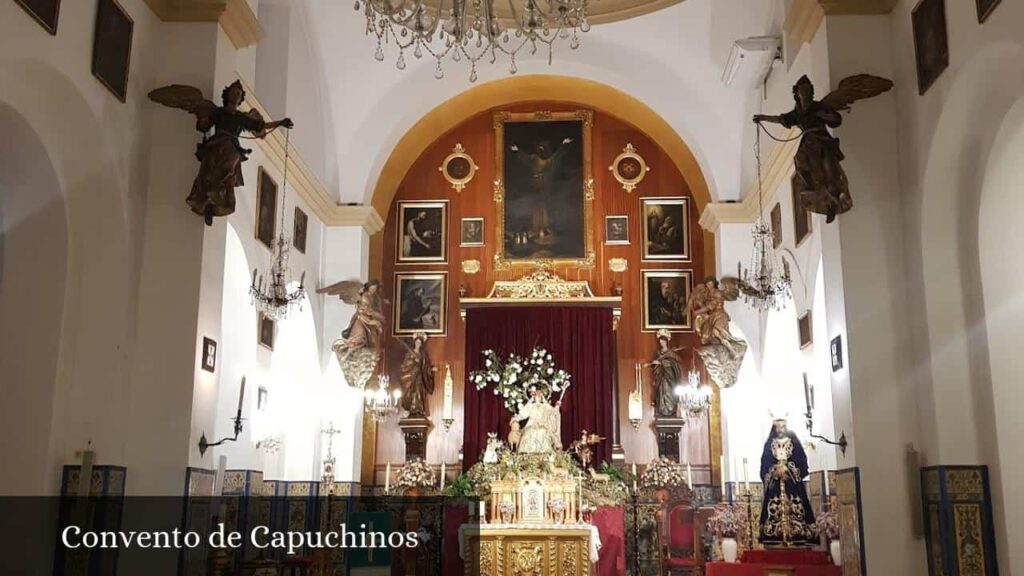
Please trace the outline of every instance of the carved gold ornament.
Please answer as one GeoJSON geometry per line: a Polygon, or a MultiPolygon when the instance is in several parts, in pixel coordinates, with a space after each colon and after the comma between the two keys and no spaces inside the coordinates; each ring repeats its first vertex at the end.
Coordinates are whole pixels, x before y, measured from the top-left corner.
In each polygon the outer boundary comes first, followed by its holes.
{"type": "Polygon", "coordinates": [[[644,178],[650,169],[631,143],[628,143],[623,150],[613,161],[609,169],[615,178],[622,186],[627,193],[631,193],[644,178]]]}
{"type": "Polygon", "coordinates": [[[518,280],[512,281],[496,281],[488,298],[513,299],[549,299],[590,298],[594,297],[587,281],[566,281],[553,272],[550,267],[541,265],[534,272],[518,280]]]}
{"type": "Polygon", "coordinates": [[[467,274],[473,275],[479,272],[481,268],[481,264],[479,260],[473,259],[467,260],[462,260],[462,271],[467,274]]]}
{"type": "Polygon", "coordinates": [[[625,272],[628,268],[628,260],[625,258],[610,258],[608,262],[609,270],[613,272],[620,273],[625,272]]]}
{"type": "Polygon", "coordinates": [[[477,167],[471,156],[466,152],[461,143],[457,143],[450,154],[446,157],[438,169],[456,192],[461,192],[465,187],[474,177],[477,167]]]}

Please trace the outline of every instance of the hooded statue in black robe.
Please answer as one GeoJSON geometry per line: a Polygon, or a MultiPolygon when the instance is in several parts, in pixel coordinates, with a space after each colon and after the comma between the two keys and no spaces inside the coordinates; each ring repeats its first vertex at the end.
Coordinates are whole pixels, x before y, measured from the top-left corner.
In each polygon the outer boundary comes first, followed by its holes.
{"type": "Polygon", "coordinates": [[[764,490],[760,520],[760,541],[768,547],[800,547],[812,545],[818,541],[813,530],[814,518],[803,479],[809,474],[807,456],[796,434],[786,428],[786,420],[775,420],[763,450],[760,472],[764,490]]]}

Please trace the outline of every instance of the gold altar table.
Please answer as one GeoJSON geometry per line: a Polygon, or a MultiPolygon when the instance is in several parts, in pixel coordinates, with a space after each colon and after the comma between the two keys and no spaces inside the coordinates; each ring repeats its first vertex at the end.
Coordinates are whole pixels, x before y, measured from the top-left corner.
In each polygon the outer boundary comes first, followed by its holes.
{"type": "Polygon", "coordinates": [[[464,560],[466,576],[585,576],[589,574],[591,561],[596,559],[596,552],[599,542],[596,529],[589,525],[558,525],[536,526],[512,525],[464,525],[460,531],[460,542],[464,560]]]}

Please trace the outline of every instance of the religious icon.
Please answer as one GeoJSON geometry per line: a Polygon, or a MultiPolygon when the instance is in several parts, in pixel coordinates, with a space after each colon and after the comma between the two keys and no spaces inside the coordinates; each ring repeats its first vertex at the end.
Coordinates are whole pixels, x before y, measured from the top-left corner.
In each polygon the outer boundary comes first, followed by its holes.
{"type": "Polygon", "coordinates": [[[442,263],[447,261],[447,201],[430,201],[428,202],[399,202],[397,212],[400,225],[398,229],[398,264],[434,262],[442,263]]]}
{"type": "Polygon", "coordinates": [[[518,453],[539,454],[546,454],[562,450],[560,431],[561,419],[560,413],[561,397],[553,407],[543,389],[537,388],[532,388],[530,400],[524,404],[517,414],[511,420],[520,423],[525,420],[526,424],[522,431],[517,446],[518,453]]]}
{"type": "Polygon", "coordinates": [[[811,345],[813,339],[812,335],[811,312],[807,311],[798,318],[798,331],[800,348],[803,349],[811,345]]]}
{"type": "Polygon", "coordinates": [[[277,195],[278,189],[277,184],[264,168],[260,167],[258,171],[257,201],[256,210],[255,237],[267,248],[273,250],[276,224],[277,195]]]}
{"type": "Polygon", "coordinates": [[[782,244],[783,237],[782,234],[782,227],[781,204],[776,202],[770,213],[771,231],[772,232],[773,248],[779,248],[782,244]]]}
{"type": "Polygon", "coordinates": [[[799,192],[797,180],[798,175],[794,173],[791,183],[793,206],[794,232],[794,245],[799,246],[804,239],[810,235],[811,229],[811,213],[803,203],[799,192]]]}
{"type": "Polygon", "coordinates": [[[623,150],[613,161],[609,169],[612,173],[614,178],[621,184],[627,193],[631,193],[644,178],[650,169],[631,143],[628,143],[623,150]]]}
{"type": "Polygon", "coordinates": [[[400,340],[406,348],[406,354],[401,366],[401,373],[400,380],[402,392],[401,401],[402,408],[409,418],[421,418],[426,417],[428,396],[433,393],[435,385],[434,373],[436,369],[432,364],[425,346],[428,336],[423,332],[416,332],[413,336],[411,346],[400,340]]]}
{"type": "Polygon", "coordinates": [[[685,197],[654,197],[641,199],[643,260],[663,260],[690,261],[689,232],[689,199],[685,197]]]}
{"type": "Polygon", "coordinates": [[[694,322],[694,328],[700,338],[701,345],[695,349],[702,360],[710,378],[721,388],[727,388],[734,385],[738,377],[738,372],[748,346],[747,342],[733,335],[730,330],[730,318],[724,307],[725,301],[734,301],[738,299],[741,288],[740,282],[734,278],[724,278],[720,281],[712,277],[708,277],[692,291],[685,308],[687,315],[692,315],[694,322]]]}
{"type": "Polygon", "coordinates": [[[296,206],[294,211],[293,234],[293,246],[301,253],[305,254],[306,250],[308,223],[308,217],[306,213],[296,206]]]}
{"type": "Polygon", "coordinates": [[[686,307],[692,287],[692,273],[688,270],[641,270],[642,298],[642,328],[646,333],[664,329],[675,331],[688,331],[692,329],[691,319],[686,307]]]}
{"type": "Polygon", "coordinates": [[[945,0],[922,0],[912,11],[912,22],[918,81],[919,94],[924,94],[934,82],[949,65],[949,53],[945,4],[945,0]]]}
{"type": "Polygon", "coordinates": [[[499,179],[496,183],[495,198],[498,205],[499,220],[497,260],[500,266],[516,262],[535,263],[539,260],[561,261],[592,267],[594,258],[590,220],[593,200],[589,147],[592,113],[588,111],[577,112],[497,113],[495,119],[499,179]]]}
{"type": "Polygon", "coordinates": [[[271,318],[261,313],[258,315],[258,341],[260,345],[269,350],[273,351],[274,347],[276,332],[276,322],[271,318]]]}
{"type": "Polygon", "coordinates": [[[652,381],[653,385],[652,404],[655,408],[656,418],[678,418],[679,397],[675,394],[675,388],[685,380],[682,360],[678,354],[678,350],[672,349],[670,345],[672,335],[668,329],[660,329],[657,333],[657,350],[653,361],[647,364],[652,370],[652,381]]]}
{"type": "Polygon", "coordinates": [[[264,138],[269,132],[282,126],[289,129],[294,126],[289,118],[267,123],[255,108],[243,113],[240,108],[245,98],[245,92],[240,81],[236,81],[223,90],[221,95],[223,106],[218,106],[203,97],[202,93],[198,88],[182,85],[172,85],[157,89],[149,93],[149,99],[165,106],[182,109],[196,116],[196,129],[204,135],[203,141],[197,146],[196,157],[202,163],[186,202],[196,214],[202,215],[207,225],[212,225],[212,218],[233,214],[235,207],[234,188],[244,185],[241,165],[252,151],[241,146],[239,139],[243,131],[252,133],[256,138],[264,138]],[[206,135],[211,129],[215,129],[212,136],[206,135]]]}
{"type": "Polygon", "coordinates": [[[339,282],[318,290],[319,294],[338,295],[344,303],[357,307],[347,327],[332,345],[332,350],[336,355],[346,381],[352,387],[363,388],[371,376],[382,354],[383,342],[384,318],[382,310],[379,280],[371,280],[365,283],[351,280],[339,282]]]}
{"type": "Polygon", "coordinates": [[[60,9],[61,0],[15,0],[23,9],[45,29],[52,35],[56,35],[60,9]]]}
{"type": "Polygon", "coordinates": [[[829,128],[838,128],[842,123],[840,112],[848,110],[854,102],[879,95],[891,89],[893,84],[890,80],[865,74],[847,77],[839,82],[838,88],[819,101],[814,100],[814,86],[806,76],[802,76],[793,88],[795,107],[792,111],[781,115],[754,115],[754,123],[773,122],[788,128],[799,127],[802,132],[800,143],[794,161],[797,177],[792,180],[797,192],[808,210],[826,215],[826,222],[832,222],[838,214],[844,213],[851,209],[852,203],[847,177],[841,165],[844,156],[839,147],[839,140],[829,132],[829,128]]]}
{"type": "Polygon", "coordinates": [[[126,103],[134,22],[117,0],[98,0],[93,49],[92,68],[93,75],[120,100],[126,103]]]}
{"type": "Polygon", "coordinates": [[[454,191],[461,192],[465,187],[473,178],[477,169],[474,161],[466,152],[461,143],[457,143],[450,154],[443,161],[439,169],[446,181],[450,183],[454,191]]]}
{"type": "Polygon", "coordinates": [[[211,373],[215,371],[216,362],[217,342],[207,337],[203,337],[202,361],[201,366],[203,370],[211,373]]]}
{"type": "Polygon", "coordinates": [[[623,215],[605,216],[605,245],[629,245],[628,222],[628,216],[623,215]]]}
{"type": "Polygon", "coordinates": [[[420,332],[427,334],[444,335],[446,331],[447,299],[447,273],[395,273],[394,335],[410,335],[420,332]]]}
{"type": "Polygon", "coordinates": [[[484,219],[478,217],[474,218],[462,218],[461,223],[460,246],[467,247],[476,247],[484,245],[484,219]]]}
{"type": "Polygon", "coordinates": [[[789,430],[785,419],[776,419],[764,447],[761,462],[760,473],[763,484],[763,498],[760,519],[760,541],[766,545],[791,547],[815,545],[814,518],[804,482],[809,473],[807,456],[797,435],[789,430]]]}

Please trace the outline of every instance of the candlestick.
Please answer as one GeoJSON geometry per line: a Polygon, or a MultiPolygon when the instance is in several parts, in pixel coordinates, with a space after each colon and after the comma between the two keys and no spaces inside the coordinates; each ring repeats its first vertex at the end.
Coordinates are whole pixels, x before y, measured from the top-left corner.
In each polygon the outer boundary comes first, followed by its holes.
{"type": "Polygon", "coordinates": [[[442,461],[440,471],[440,488],[443,490],[445,483],[445,478],[446,466],[444,461],[442,461]]]}
{"type": "Polygon", "coordinates": [[[747,459],[745,456],[743,459],[743,468],[744,486],[745,490],[749,493],[750,491],[748,475],[747,459]]]}
{"type": "Polygon", "coordinates": [[[246,383],[246,379],[244,375],[241,382],[239,400],[237,411],[238,416],[240,417],[242,413],[245,393],[246,383]]]}
{"type": "Polygon", "coordinates": [[[688,487],[692,490],[693,488],[692,475],[691,466],[689,462],[687,462],[686,466],[688,487]]]}
{"type": "Polygon", "coordinates": [[[443,400],[443,410],[442,419],[445,421],[450,421],[454,420],[453,403],[454,385],[451,368],[450,364],[446,364],[446,374],[444,383],[443,400]]]}
{"type": "Polygon", "coordinates": [[[824,487],[824,492],[827,500],[830,495],[830,487],[828,471],[823,469],[824,487]]]}
{"type": "Polygon", "coordinates": [[[391,465],[389,461],[386,466],[385,485],[385,491],[386,493],[390,491],[390,485],[391,465]]]}

